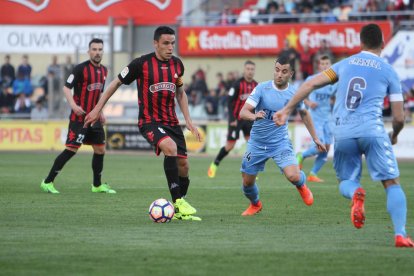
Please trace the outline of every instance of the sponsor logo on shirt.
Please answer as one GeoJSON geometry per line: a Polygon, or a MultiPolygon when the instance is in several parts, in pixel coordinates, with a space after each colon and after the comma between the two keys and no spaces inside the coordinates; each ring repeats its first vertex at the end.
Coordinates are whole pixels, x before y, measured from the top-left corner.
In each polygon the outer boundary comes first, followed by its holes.
{"type": "Polygon", "coordinates": [[[90,84],[87,86],[87,90],[89,91],[100,90],[103,88],[103,84],[101,83],[92,83],[94,84],[90,84]]]}
{"type": "Polygon", "coordinates": [[[163,90],[168,90],[174,93],[175,93],[176,89],[176,85],[174,83],[168,82],[159,82],[161,83],[154,84],[150,86],[150,92],[154,93],[163,90]]]}

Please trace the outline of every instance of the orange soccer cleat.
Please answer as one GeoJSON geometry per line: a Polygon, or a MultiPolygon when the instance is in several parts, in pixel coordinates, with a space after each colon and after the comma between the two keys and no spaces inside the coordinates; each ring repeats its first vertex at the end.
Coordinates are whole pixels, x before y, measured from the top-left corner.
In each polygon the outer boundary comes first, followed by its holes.
{"type": "Polygon", "coordinates": [[[405,237],[401,235],[397,235],[396,237],[395,235],[395,246],[398,247],[414,247],[414,243],[409,236],[405,237]]]}
{"type": "Polygon", "coordinates": [[[366,194],[364,189],[360,187],[355,192],[352,199],[351,220],[354,226],[359,229],[363,227],[365,220],[365,211],[364,206],[365,194],[366,194]]]}
{"type": "Polygon", "coordinates": [[[255,204],[251,203],[250,203],[249,207],[240,215],[245,216],[250,216],[254,215],[258,213],[262,210],[262,204],[260,200],[255,204]]]}
{"type": "Polygon", "coordinates": [[[311,174],[307,177],[307,181],[310,182],[314,182],[321,183],[325,181],[317,176],[318,175],[311,174]]]}
{"type": "Polygon", "coordinates": [[[296,187],[300,194],[304,203],[309,206],[313,204],[314,198],[313,200],[313,195],[311,191],[307,186],[308,185],[304,184],[300,187],[296,187]]]}

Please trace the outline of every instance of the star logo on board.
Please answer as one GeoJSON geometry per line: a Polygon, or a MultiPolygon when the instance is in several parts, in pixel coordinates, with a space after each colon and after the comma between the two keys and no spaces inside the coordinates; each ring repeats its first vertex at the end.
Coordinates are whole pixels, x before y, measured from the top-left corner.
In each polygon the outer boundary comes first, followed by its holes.
{"type": "Polygon", "coordinates": [[[187,46],[188,50],[198,50],[198,37],[192,29],[189,34],[186,38],[188,47],[187,46]]]}
{"type": "Polygon", "coordinates": [[[289,33],[286,37],[286,38],[289,42],[289,45],[294,48],[297,49],[298,45],[298,41],[299,37],[296,33],[294,29],[292,28],[289,33]]]}

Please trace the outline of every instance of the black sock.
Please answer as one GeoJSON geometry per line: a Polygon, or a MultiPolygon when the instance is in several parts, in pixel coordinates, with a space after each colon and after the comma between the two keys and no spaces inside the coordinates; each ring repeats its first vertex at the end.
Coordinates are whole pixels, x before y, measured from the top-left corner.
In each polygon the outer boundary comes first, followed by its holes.
{"type": "Polygon", "coordinates": [[[98,154],[94,153],[93,156],[92,160],[93,178],[93,186],[97,187],[101,185],[101,178],[103,167],[104,154],[98,154]]]}
{"type": "Polygon", "coordinates": [[[164,169],[168,184],[170,192],[173,202],[182,197],[179,182],[178,168],[177,161],[177,156],[165,156],[164,161],[164,169]]]}
{"type": "Polygon", "coordinates": [[[48,176],[47,177],[44,182],[47,183],[53,182],[56,177],[66,163],[68,161],[77,153],[66,149],[61,153],[61,154],[57,156],[51,169],[48,176]]]}
{"type": "Polygon", "coordinates": [[[226,151],[225,147],[222,147],[219,152],[214,162],[216,166],[217,165],[218,166],[219,164],[229,152],[227,151],[226,151]]]}
{"type": "Polygon", "coordinates": [[[186,196],[190,182],[188,175],[187,177],[179,177],[179,181],[180,185],[181,193],[183,197],[186,196]]]}

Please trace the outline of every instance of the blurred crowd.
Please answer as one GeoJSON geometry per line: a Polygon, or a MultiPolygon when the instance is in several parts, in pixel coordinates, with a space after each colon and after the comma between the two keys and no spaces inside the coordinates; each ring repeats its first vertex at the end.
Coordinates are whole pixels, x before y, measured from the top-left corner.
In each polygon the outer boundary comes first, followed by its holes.
{"type": "MultiPolygon", "coordinates": [[[[219,25],[244,24],[250,24],[254,23],[261,24],[288,23],[312,23],[319,22],[328,23],[352,20],[376,20],[387,19],[387,16],[383,15],[362,16],[357,14],[366,12],[373,13],[373,12],[412,11],[414,10],[414,0],[338,0],[245,0],[241,6],[232,7],[231,2],[225,2],[222,9],[219,14],[215,23],[219,25]],[[350,18],[354,12],[356,18],[350,18]]],[[[405,19],[401,17],[397,17],[396,20],[405,19]]]]}
{"type": "Polygon", "coordinates": [[[45,120],[51,117],[48,109],[54,110],[63,108],[61,102],[64,95],[52,95],[61,93],[62,81],[67,78],[74,66],[69,55],[64,64],[58,64],[58,60],[57,56],[52,56],[52,63],[47,67],[47,71],[44,76],[36,77],[32,77],[32,67],[29,62],[29,55],[23,55],[20,64],[15,67],[11,62],[10,55],[6,55],[0,69],[1,72],[0,77],[0,112],[1,118],[13,118],[22,119],[45,120]],[[50,94],[48,90],[53,90],[50,94]],[[50,102],[51,98],[53,98],[53,102],[50,102]]]}

